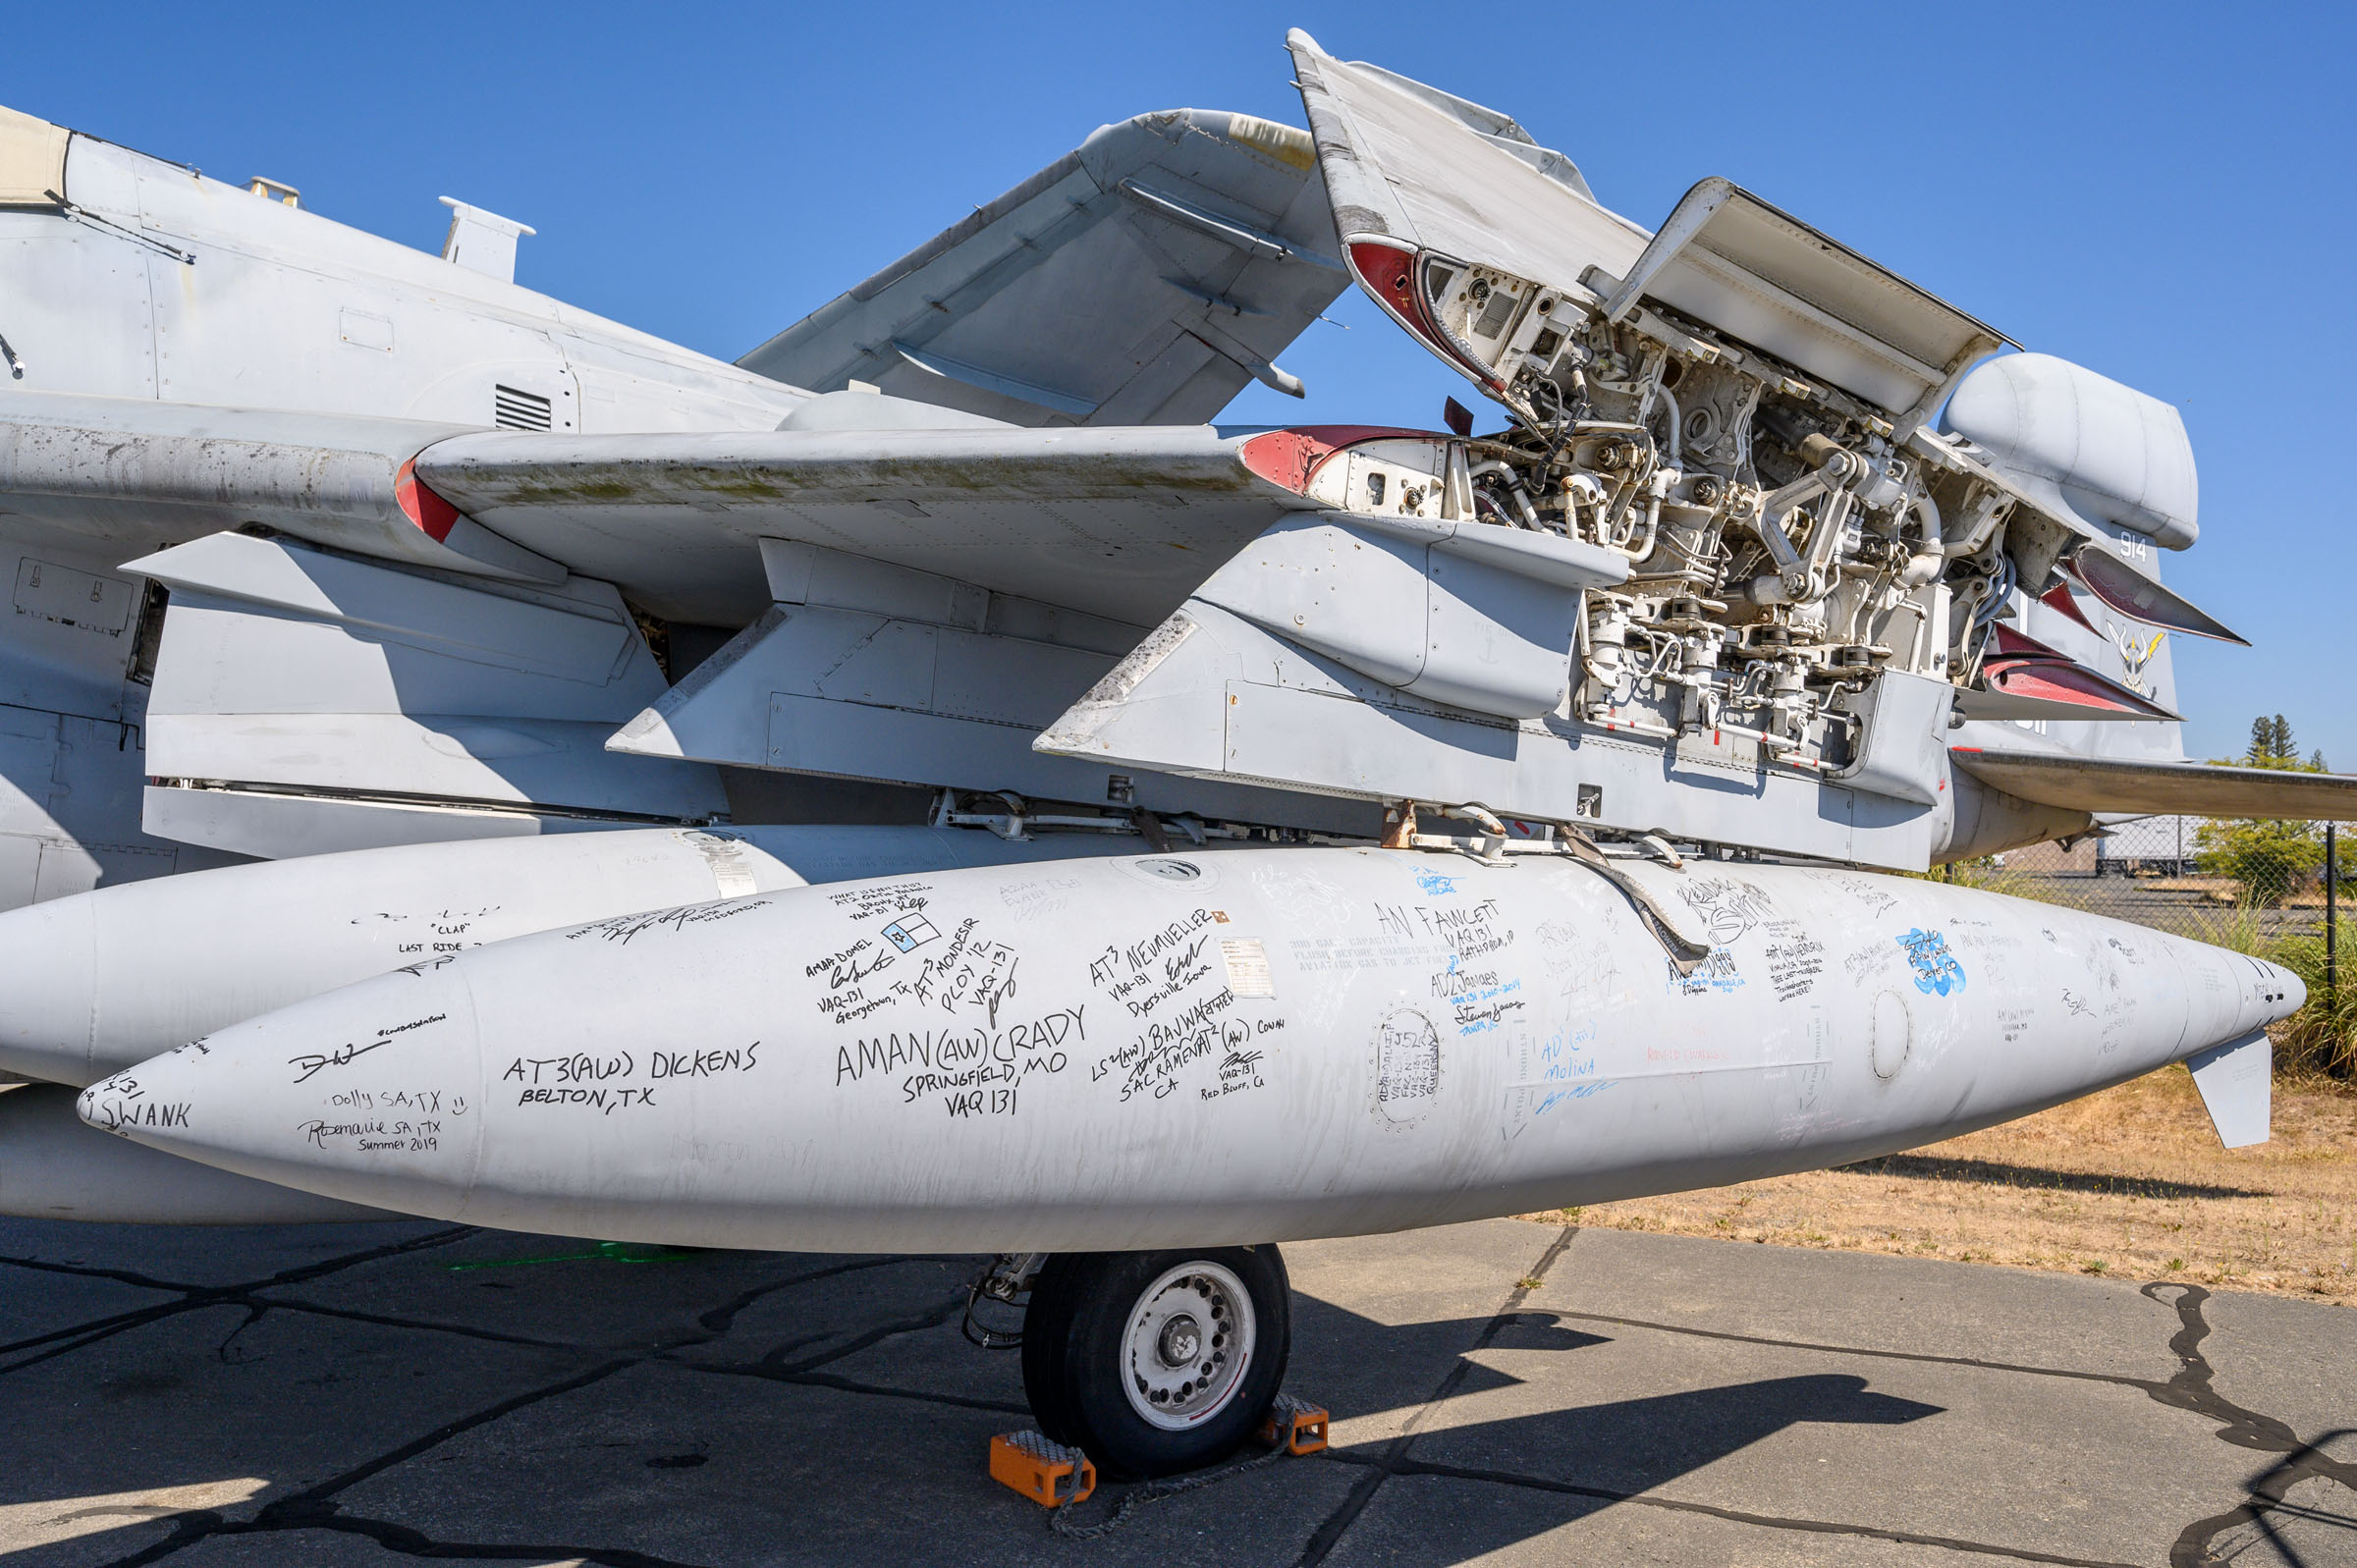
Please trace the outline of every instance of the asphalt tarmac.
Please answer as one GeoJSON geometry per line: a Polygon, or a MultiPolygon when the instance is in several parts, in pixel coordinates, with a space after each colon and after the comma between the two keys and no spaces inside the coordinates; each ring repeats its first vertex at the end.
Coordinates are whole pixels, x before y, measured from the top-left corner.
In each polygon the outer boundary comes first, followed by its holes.
{"type": "MultiPolygon", "coordinates": [[[[654,1252],[425,1223],[214,1231],[0,1220],[0,1561],[13,1568],[142,1561],[202,1568],[386,1564],[416,1557],[535,1563],[1648,1564],[2357,1564],[2357,1313],[2278,1298],[1933,1262],[1500,1222],[1287,1247],[1297,1298],[1289,1390],[1333,1410],[1335,1445],[1143,1503],[1099,1540],[1060,1539],[1041,1509],[986,1479],[987,1436],[1025,1425],[1017,1354],[971,1348],[957,1326],[976,1260],[654,1252]]],[[[1103,1522],[1130,1488],[1109,1485],[1066,1522],[1103,1522]]]]}

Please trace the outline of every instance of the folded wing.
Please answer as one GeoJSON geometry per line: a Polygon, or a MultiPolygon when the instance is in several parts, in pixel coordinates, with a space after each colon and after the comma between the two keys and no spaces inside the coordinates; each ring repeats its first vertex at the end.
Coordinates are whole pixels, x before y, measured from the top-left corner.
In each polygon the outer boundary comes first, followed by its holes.
{"type": "Polygon", "coordinates": [[[742,367],[823,393],[863,381],[891,394],[1025,425],[1186,424],[1207,421],[1252,379],[1298,397],[1302,386],[1274,359],[1347,284],[1333,246],[1327,201],[1306,133],[1244,115],[1186,109],[1150,114],[1099,130],[1080,147],[742,357],[742,367]]]}

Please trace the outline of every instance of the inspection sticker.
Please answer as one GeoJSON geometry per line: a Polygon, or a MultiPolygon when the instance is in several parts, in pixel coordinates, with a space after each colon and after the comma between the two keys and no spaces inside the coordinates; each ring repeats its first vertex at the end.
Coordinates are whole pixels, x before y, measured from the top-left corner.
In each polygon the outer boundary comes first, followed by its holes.
{"type": "Polygon", "coordinates": [[[1275,994],[1272,974],[1264,945],[1261,939],[1221,939],[1220,946],[1226,969],[1229,990],[1237,998],[1273,998],[1275,994]]]}

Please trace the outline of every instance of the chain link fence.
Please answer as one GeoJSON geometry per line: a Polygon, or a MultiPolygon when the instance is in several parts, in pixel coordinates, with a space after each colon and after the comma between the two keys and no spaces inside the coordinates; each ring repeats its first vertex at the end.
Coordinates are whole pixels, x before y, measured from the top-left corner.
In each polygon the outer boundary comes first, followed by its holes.
{"type": "Polygon", "coordinates": [[[2340,835],[2327,825],[2163,816],[2113,824],[2102,835],[2068,847],[2047,843],[1946,868],[1945,880],[2130,921],[2268,959],[2300,974],[2311,995],[2307,1007],[2275,1032],[2279,1072],[2357,1079],[2357,991],[2338,970],[2357,926],[2347,902],[2357,891],[2340,835]]]}

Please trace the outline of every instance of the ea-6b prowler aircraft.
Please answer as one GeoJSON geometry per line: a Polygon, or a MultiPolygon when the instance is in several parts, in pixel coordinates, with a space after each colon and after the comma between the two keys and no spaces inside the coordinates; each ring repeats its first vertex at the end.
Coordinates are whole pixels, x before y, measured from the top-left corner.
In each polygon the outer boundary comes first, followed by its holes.
{"type": "Polygon", "coordinates": [[[622,329],[512,282],[522,225],[458,202],[440,257],[336,226],[267,180],[246,189],[21,115],[0,120],[0,515],[15,598],[1,628],[0,1069],[40,1082],[0,1095],[0,1208],[98,1219],[231,1223],[407,1214],[578,1235],[724,1247],[997,1252],[978,1296],[1025,1299],[1024,1379],[1043,1430],[1121,1474],[1169,1472],[1226,1453],[1271,1407],[1289,1340],[1281,1243],[1734,1181],[1916,1146],[2186,1059],[2229,1143],[2267,1135],[2270,1024],[2304,998],[2279,968],[2154,931],[1891,874],[2090,831],[2121,813],[2325,816],[2357,812],[2357,781],[2191,765],[2175,740],[2169,639],[2233,635],[2160,581],[2159,559],[2195,542],[2195,466],[2176,411],[2090,370],[2031,351],[1726,180],[1703,180],[1652,233],[1601,206],[1579,170],[1509,118],[1291,35],[1310,131],[1189,109],[1118,124],[731,365],[622,329]],[[1352,283],[1489,400],[1435,430],[1208,425],[1248,379],[1298,394],[1277,356],[1352,283]],[[810,778],[923,786],[930,812],[850,826],[810,778]]]}

